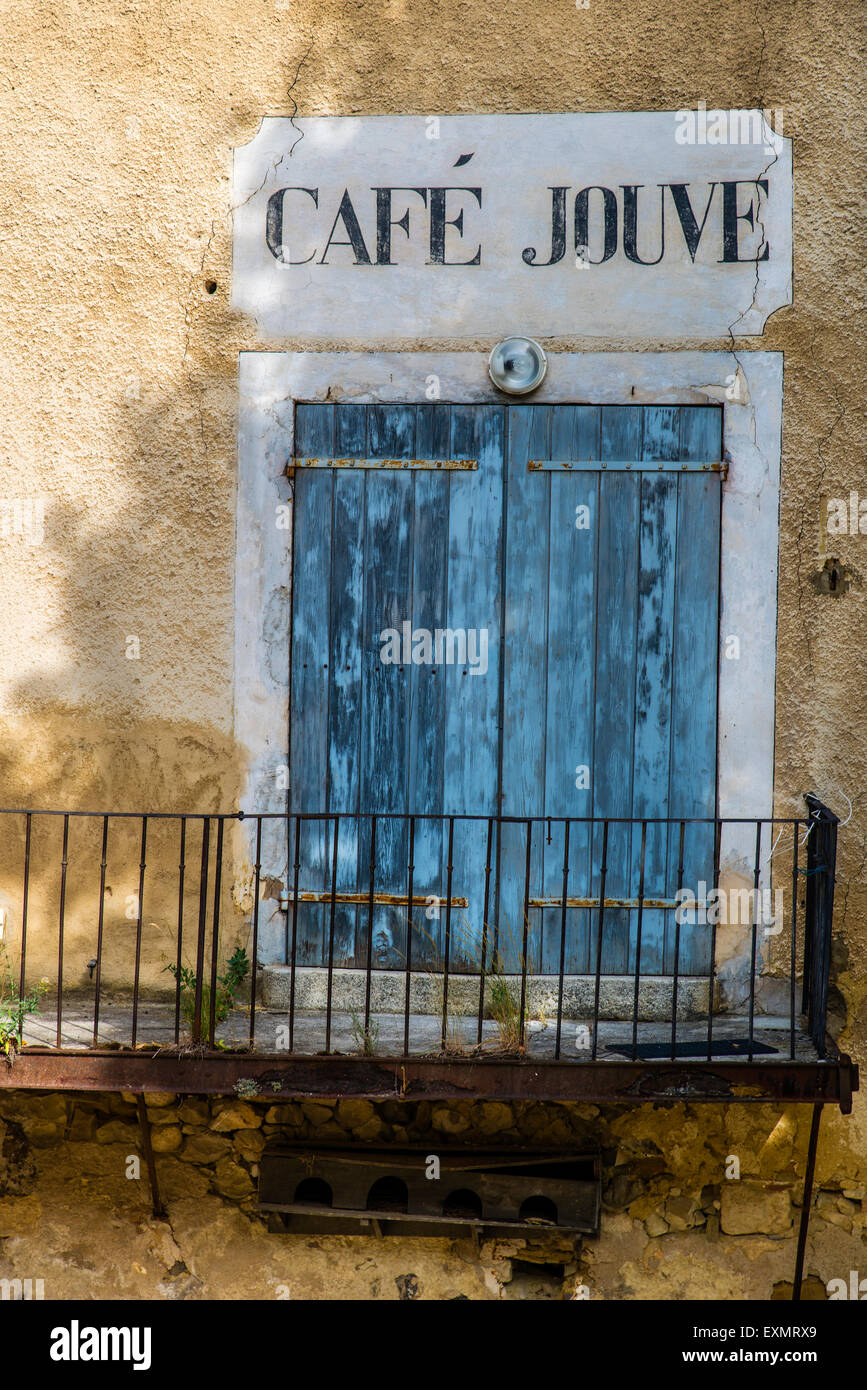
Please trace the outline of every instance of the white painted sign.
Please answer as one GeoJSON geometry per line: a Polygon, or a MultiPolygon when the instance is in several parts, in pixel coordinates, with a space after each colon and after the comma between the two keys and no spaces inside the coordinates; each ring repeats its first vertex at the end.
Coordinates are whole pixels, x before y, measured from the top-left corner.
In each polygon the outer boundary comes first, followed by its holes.
{"type": "Polygon", "coordinates": [[[266,118],[251,143],[235,152],[233,305],[254,318],[266,338],[360,344],[434,337],[496,339],[511,334],[647,339],[707,338],[760,333],[773,310],[791,301],[792,217],[791,145],[773,126],[771,113],[699,110],[679,112],[431,117],[266,118]]]}

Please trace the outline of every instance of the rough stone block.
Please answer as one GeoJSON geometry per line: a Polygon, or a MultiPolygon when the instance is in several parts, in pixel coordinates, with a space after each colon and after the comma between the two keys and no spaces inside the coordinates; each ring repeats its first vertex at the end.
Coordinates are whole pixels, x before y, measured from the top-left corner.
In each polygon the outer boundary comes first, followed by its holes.
{"type": "Polygon", "coordinates": [[[788,1188],[742,1181],[729,1181],[722,1186],[720,1219],[722,1232],[727,1235],[761,1234],[780,1236],[788,1234],[792,1227],[792,1215],[790,1194],[788,1188]]]}

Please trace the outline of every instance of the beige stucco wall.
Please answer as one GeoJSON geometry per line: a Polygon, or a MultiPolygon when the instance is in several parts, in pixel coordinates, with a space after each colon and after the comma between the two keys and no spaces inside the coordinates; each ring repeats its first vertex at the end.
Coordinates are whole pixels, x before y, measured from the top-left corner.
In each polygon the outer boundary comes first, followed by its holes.
{"type": "MultiPolygon", "coordinates": [[[[750,0],[676,6],[661,0],[494,4],[248,0],[170,0],[158,7],[118,0],[3,1],[0,102],[4,150],[0,247],[2,495],[45,502],[44,540],[38,546],[15,534],[4,540],[0,648],[0,800],[4,805],[209,810],[235,805],[246,753],[232,741],[232,589],[238,352],[259,346],[249,325],[230,309],[230,151],[251,138],[263,114],[420,113],[676,109],[693,105],[782,108],[795,162],[795,301],[773,317],[763,338],[741,344],[785,352],[777,703],[777,810],[784,815],[802,811],[801,792],[812,788],[852,820],[841,833],[833,976],[846,1020],[841,1042],[863,1062],[867,1014],[867,813],[863,793],[867,756],[867,659],[863,650],[866,536],[824,537],[822,500],[867,490],[858,305],[865,256],[860,192],[864,149],[863,7],[858,0],[790,0],[768,14],[750,0]],[[841,578],[830,593],[824,564],[836,558],[841,578]],[[129,636],[140,639],[140,660],[126,658],[129,636]]],[[[829,1159],[854,1177],[867,1152],[867,1101],[860,1099],[852,1119],[828,1118],[829,1159]]],[[[561,339],[551,349],[621,345],[561,339]]]]}

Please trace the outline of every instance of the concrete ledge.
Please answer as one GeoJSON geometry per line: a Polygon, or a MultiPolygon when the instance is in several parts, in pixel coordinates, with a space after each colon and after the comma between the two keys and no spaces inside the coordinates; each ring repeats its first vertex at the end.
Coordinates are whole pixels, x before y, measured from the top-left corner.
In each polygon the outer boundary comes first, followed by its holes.
{"type": "MultiPolygon", "coordinates": [[[[602,976],[600,991],[599,1017],[608,1020],[624,1020],[633,1018],[635,976],[602,976]]],[[[672,1018],[673,976],[649,976],[640,980],[638,1018],[645,1021],[658,1021],[672,1018]]],[[[341,968],[332,971],[332,1010],[340,1012],[362,1012],[365,1006],[366,973],[361,970],[341,968]]],[[[371,1010],[376,1013],[402,1013],[405,1008],[405,973],[400,971],[373,971],[371,982],[371,1010]]],[[[295,1010],[325,1012],[327,1001],[327,972],[324,968],[298,967],[295,973],[295,1010]]],[[[572,1019],[593,1019],[595,976],[569,974],[564,980],[562,1017],[572,1019]]],[[[286,1013],[290,1007],[291,966],[267,965],[261,972],[259,998],[264,1008],[286,1013]]],[[[709,985],[707,977],[677,977],[677,1018],[683,1020],[707,1018],[709,985]]],[[[558,976],[534,975],[527,977],[527,1013],[530,1018],[557,1017],[558,976]]],[[[442,979],[432,974],[419,973],[411,975],[410,1008],[413,1015],[439,1015],[442,1010],[442,979]]],[[[449,977],[448,1012],[457,1016],[478,1015],[480,983],[479,976],[455,975],[449,977]]],[[[508,986],[517,1009],[520,1001],[521,975],[503,975],[497,979],[508,986]]],[[[490,1018],[491,978],[485,982],[485,1016],[490,1018]]],[[[718,991],[715,985],[713,1005],[718,1008],[718,991]]]]}

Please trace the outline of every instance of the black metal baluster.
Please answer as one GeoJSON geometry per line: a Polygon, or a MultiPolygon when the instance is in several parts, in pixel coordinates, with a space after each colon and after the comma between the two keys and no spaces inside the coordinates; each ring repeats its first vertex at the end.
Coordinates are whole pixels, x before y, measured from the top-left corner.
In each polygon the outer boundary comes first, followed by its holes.
{"type": "Polygon", "coordinates": [[[633,1011],[632,1061],[637,1059],[639,999],[640,987],[640,963],[644,898],[647,820],[642,820],[641,829],[640,864],[636,947],[636,960],[633,1011]]]}
{"type": "Polygon", "coordinates": [[[527,843],[525,869],[525,884],[524,888],[521,974],[521,989],[519,1023],[519,1045],[522,1049],[525,1044],[525,1022],[528,956],[529,924],[529,906],[531,871],[531,848],[532,822],[529,818],[526,822],[527,843]]]}
{"type": "Polygon", "coordinates": [[[404,1046],[403,1053],[405,1057],[409,1055],[409,1036],[411,997],[411,968],[412,946],[413,916],[415,816],[410,816],[408,860],[406,957],[405,980],[404,1046]]]}
{"type": "Polygon", "coordinates": [[[213,923],[211,949],[210,1003],[208,1029],[208,1042],[211,1049],[215,1047],[216,1010],[218,979],[219,949],[219,927],[224,827],[224,819],[221,815],[218,820],[213,908],[213,923]]]}
{"type": "Polygon", "coordinates": [[[209,870],[210,832],[210,817],[203,818],[201,853],[199,907],[196,956],[194,1014],[192,1032],[192,1042],[199,1043],[201,1039],[201,1015],[203,994],[205,945],[207,906],[207,889],[209,870]]]}
{"type": "Polygon", "coordinates": [[[561,937],[560,948],[557,1017],[555,1045],[555,1060],[559,1060],[561,1053],[561,1036],[563,1004],[567,921],[567,908],[569,865],[570,831],[571,824],[567,818],[564,825],[564,844],[563,877],[561,911],[561,937]]]}
{"type": "Polygon", "coordinates": [[[488,922],[490,906],[490,883],[492,867],[491,863],[493,840],[493,830],[494,822],[492,818],[488,818],[488,828],[486,852],[485,881],[482,932],[482,943],[480,963],[479,999],[478,1018],[477,1043],[480,1048],[483,1040],[483,1028],[487,955],[488,929],[488,922]]]}
{"type": "Polygon", "coordinates": [[[185,873],[186,817],[181,815],[180,822],[179,868],[177,946],[175,968],[176,987],[175,992],[175,1010],[174,1033],[175,1044],[178,1044],[180,1039],[180,1015],[183,926],[185,873]]]}
{"type": "Polygon", "coordinates": [[[796,821],[794,831],[792,881],[791,940],[790,953],[790,1059],[795,1060],[796,1021],[795,995],[796,991],[797,926],[798,875],[799,871],[798,864],[799,838],[800,823],[796,821]]]}
{"type": "Polygon", "coordinates": [[[712,1045],[716,947],[719,912],[719,881],[721,842],[721,821],[715,817],[713,872],[714,908],[714,919],[711,925],[711,940],[708,985],[708,1010],[707,1061],[712,1059],[712,1045]]]}
{"type": "Polygon", "coordinates": [[[135,1049],[137,1038],[138,999],[139,991],[141,948],[142,937],[144,881],[146,861],[147,822],[149,818],[145,815],[141,817],[142,825],[140,852],[139,881],[137,903],[136,934],[133,991],[132,1037],[131,1046],[135,1049]]]}
{"type": "Polygon", "coordinates": [[[325,1053],[330,1054],[332,1007],[334,942],[336,905],[336,888],[338,857],[339,827],[340,818],[338,814],[334,818],[334,840],[333,844],[329,924],[329,935],[327,979],[325,1053]]]}
{"type": "MultiPolygon", "coordinates": [[[[679,961],[680,939],[680,914],[683,908],[679,907],[675,909],[675,943],[672,1004],[671,1053],[672,1060],[676,1059],[679,961]]],[[[685,822],[681,819],[679,834],[678,863],[676,901],[680,902],[680,895],[683,887],[684,867],[684,854],[685,822]]],[[[698,914],[698,906],[696,902],[696,917],[698,914]]]]}
{"type": "Polygon", "coordinates": [[[65,906],[68,854],[69,815],[64,813],[63,822],[63,830],[59,913],[58,976],[56,1035],[56,1047],[61,1048],[62,1009],[63,999],[63,960],[64,938],[65,906]]]}
{"type": "MultiPolygon", "coordinates": [[[[22,929],[19,986],[19,998],[23,998],[25,994],[26,976],[26,959],[29,893],[32,818],[31,813],[27,811],[25,819],[25,838],[24,871],[22,901],[22,929]]],[[[19,1025],[19,1043],[23,1042],[23,1013],[19,1025]]]]}
{"type": "Polygon", "coordinates": [[[448,1039],[447,1017],[448,1003],[451,932],[452,891],[453,859],[454,819],[452,815],[449,819],[449,827],[447,861],[447,891],[444,966],[443,997],[442,1010],[442,1035],[441,1039],[442,1049],[446,1050],[448,1039]]]}
{"type": "Polygon", "coordinates": [[[364,1036],[362,1040],[366,1049],[370,1045],[370,1022],[372,975],[372,956],[374,925],[374,888],[377,816],[373,815],[371,821],[371,843],[369,865],[368,922],[368,934],[365,991],[364,1036]]]}
{"type": "MultiPolygon", "coordinates": [[[[297,921],[300,863],[300,817],[296,814],[295,821],[294,864],[293,869],[292,926],[291,962],[290,973],[289,1030],[289,1052],[294,1052],[295,993],[297,950],[297,921]]],[[[284,964],[289,963],[288,949],[284,950],[284,964]]],[[[289,948],[287,939],[284,947],[289,948]]],[[[288,913],[287,915],[287,932],[288,930],[288,913]]]]}
{"type": "Polygon", "coordinates": [[[599,1020],[601,971],[607,866],[607,854],[609,822],[605,818],[603,825],[602,859],[600,875],[599,914],[598,922],[594,998],[593,1033],[591,1053],[592,1060],[596,1060],[599,1020]]]}
{"type": "Polygon", "coordinates": [[[262,817],[257,816],[254,887],[253,925],[251,951],[252,955],[251,972],[250,1017],[249,1043],[252,1050],[255,1042],[255,1025],[258,949],[259,906],[261,859],[262,817]]]}
{"type": "Polygon", "coordinates": [[[762,823],[759,819],[756,823],[756,838],[754,872],[751,948],[749,1015],[749,1046],[748,1059],[751,1063],[753,1059],[754,1027],[756,982],[756,968],[758,929],[758,917],[760,910],[760,901],[759,888],[762,823]]]}
{"type": "Polygon", "coordinates": [[[107,861],[108,815],[103,815],[101,850],[99,890],[98,925],[95,976],[95,990],[92,1044],[94,1048],[98,1045],[98,1036],[101,983],[101,974],[103,943],[106,875],[107,861]]]}

